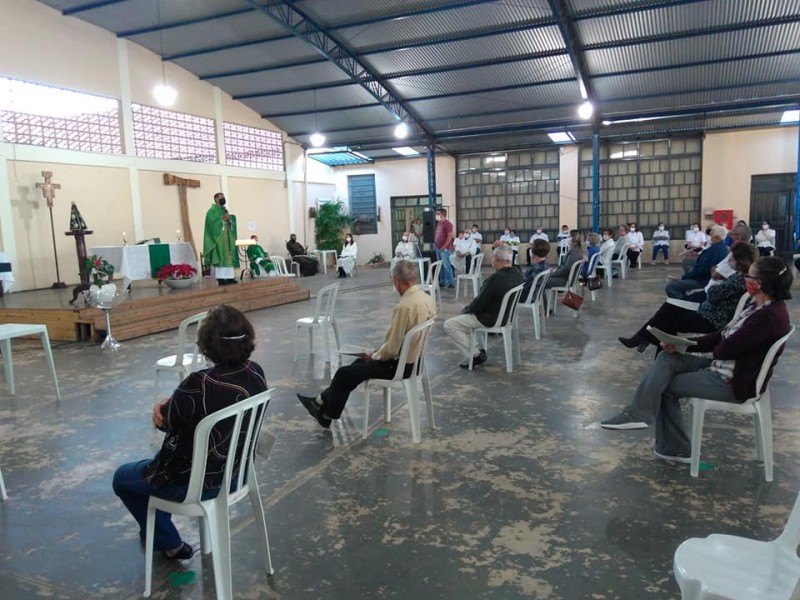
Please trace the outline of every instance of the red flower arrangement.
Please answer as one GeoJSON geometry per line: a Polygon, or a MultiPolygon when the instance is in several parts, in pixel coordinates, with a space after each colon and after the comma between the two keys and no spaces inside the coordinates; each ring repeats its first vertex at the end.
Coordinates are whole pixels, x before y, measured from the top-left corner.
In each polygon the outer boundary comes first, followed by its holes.
{"type": "Polygon", "coordinates": [[[167,279],[176,279],[181,280],[192,279],[197,273],[197,269],[188,264],[170,264],[163,267],[158,271],[157,276],[159,283],[167,279]]]}

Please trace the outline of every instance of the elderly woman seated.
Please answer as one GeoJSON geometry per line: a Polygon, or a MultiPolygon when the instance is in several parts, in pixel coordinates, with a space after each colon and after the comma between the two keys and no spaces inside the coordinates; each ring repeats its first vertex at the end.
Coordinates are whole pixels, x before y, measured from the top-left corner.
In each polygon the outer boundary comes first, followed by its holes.
{"type": "Polygon", "coordinates": [[[395,248],[395,260],[414,260],[417,255],[416,241],[412,242],[410,238],[409,232],[403,232],[401,239],[397,244],[395,248]]]}
{"type": "Polygon", "coordinates": [[[745,278],[746,289],[753,301],[738,317],[721,331],[692,339],[695,343],[687,348],[692,353],[680,354],[673,345],[662,344],[663,350],[647,369],[634,395],[633,402],[614,417],[601,422],[602,428],[622,430],[646,428],[655,421],[655,455],[663,460],[690,463],[691,443],[684,429],[679,398],[695,396],[723,402],[741,403],[757,395],[756,384],[761,366],[771,346],[789,332],[791,326],[786,301],[791,298],[790,290],[793,278],[791,270],[779,257],[763,257],[753,264],[745,278]],[[712,352],[711,358],[690,354],[712,352]]]}
{"type": "Polygon", "coordinates": [[[708,288],[706,299],[695,309],[689,307],[694,303],[677,302],[670,300],[664,303],[652,317],[631,338],[619,337],[619,341],[628,348],[637,348],[639,352],[644,352],[650,343],[657,346],[661,343],[646,329],[651,326],[673,335],[679,332],[708,333],[720,330],[733,318],[736,307],[741,297],[745,292],[745,277],[752,264],[756,259],[756,249],[748,243],[738,242],[732,246],[727,260],[735,272],[718,284],[708,288]]]}
{"type": "Polygon", "coordinates": [[[521,296],[521,301],[527,299],[533,281],[537,275],[549,268],[547,258],[550,251],[550,243],[542,239],[535,239],[531,247],[531,264],[526,268],[525,275],[525,280],[523,290],[521,296]]]}
{"type": "Polygon", "coordinates": [[[581,249],[582,242],[581,233],[577,230],[571,230],[569,233],[569,251],[561,261],[560,266],[555,270],[551,274],[546,285],[546,289],[566,286],[567,281],[572,265],[583,259],[582,248],[581,249]]]}
{"type": "MultiPolygon", "coordinates": [[[[248,359],[254,349],[254,329],[247,319],[238,309],[221,304],[210,311],[198,331],[198,348],[215,366],[191,373],[180,383],[170,398],[157,402],[152,409],[152,425],[165,433],[161,449],[154,457],[125,464],[116,469],[113,480],[113,490],[139,524],[139,536],[144,540],[150,496],[179,502],[185,498],[191,470],[195,429],[203,418],[249,397],[266,391],[268,387],[262,367],[248,359]]],[[[218,495],[229,447],[232,423],[226,420],[215,427],[218,443],[210,445],[202,499],[211,499],[218,495]]],[[[182,540],[168,513],[157,511],[155,520],[154,549],[162,552],[165,558],[173,560],[190,559],[194,549],[182,540]]]]}

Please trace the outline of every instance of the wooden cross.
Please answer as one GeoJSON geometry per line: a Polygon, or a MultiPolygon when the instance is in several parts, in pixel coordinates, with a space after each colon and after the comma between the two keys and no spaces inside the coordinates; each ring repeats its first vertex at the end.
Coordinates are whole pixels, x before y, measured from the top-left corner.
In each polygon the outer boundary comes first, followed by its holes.
{"type": "Polygon", "coordinates": [[[48,208],[53,208],[53,200],[55,197],[55,190],[60,189],[62,185],[58,184],[52,183],[52,172],[48,171],[42,171],[41,173],[44,179],[44,183],[36,183],[35,187],[42,190],[43,196],[46,200],[48,208]]]}
{"type": "Polygon", "coordinates": [[[201,184],[199,180],[186,179],[165,173],[163,179],[165,185],[174,185],[178,186],[181,214],[181,218],[185,241],[190,244],[195,255],[198,260],[197,250],[195,246],[190,223],[187,193],[187,188],[199,188],[201,184]]]}

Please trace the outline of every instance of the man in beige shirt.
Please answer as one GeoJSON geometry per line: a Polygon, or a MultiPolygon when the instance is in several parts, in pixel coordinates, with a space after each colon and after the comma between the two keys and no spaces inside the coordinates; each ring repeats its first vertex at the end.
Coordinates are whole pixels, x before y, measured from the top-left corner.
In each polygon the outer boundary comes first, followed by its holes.
{"type": "MultiPolygon", "coordinates": [[[[351,364],[337,370],[329,387],[315,397],[298,394],[299,400],[323,428],[330,428],[331,420],[339,418],[352,391],[363,382],[370,379],[392,379],[395,374],[404,337],[410,329],[436,316],[436,306],[432,299],[417,286],[416,266],[409,261],[401,260],[395,264],[392,270],[392,283],[401,297],[393,311],[391,323],[382,346],[374,352],[363,354],[351,364]]],[[[420,350],[418,341],[410,349],[405,375],[409,376],[420,350]]]]}

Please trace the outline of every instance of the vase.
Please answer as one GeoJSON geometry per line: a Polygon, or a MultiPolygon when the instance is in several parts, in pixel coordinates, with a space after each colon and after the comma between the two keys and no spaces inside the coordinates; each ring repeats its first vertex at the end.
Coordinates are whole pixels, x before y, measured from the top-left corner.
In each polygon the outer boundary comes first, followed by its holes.
{"type": "Polygon", "coordinates": [[[172,289],[185,289],[190,287],[194,285],[194,279],[174,279],[169,278],[162,280],[166,285],[172,289]]]}
{"type": "Polygon", "coordinates": [[[116,295],[117,289],[116,284],[111,283],[100,286],[94,284],[89,287],[89,296],[93,304],[98,305],[111,303],[114,299],[116,295]]]}

